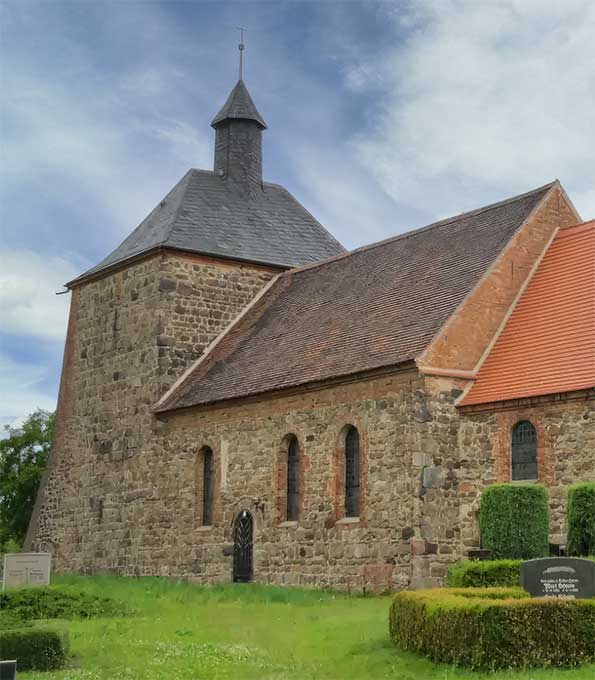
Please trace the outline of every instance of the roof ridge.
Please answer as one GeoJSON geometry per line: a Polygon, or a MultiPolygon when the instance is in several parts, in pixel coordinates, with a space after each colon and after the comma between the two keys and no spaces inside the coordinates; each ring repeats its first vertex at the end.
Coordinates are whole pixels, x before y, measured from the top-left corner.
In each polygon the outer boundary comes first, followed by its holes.
{"type": "MultiPolygon", "coordinates": [[[[178,216],[183,204],[183,200],[188,189],[191,175],[195,172],[194,168],[190,168],[185,174],[176,186],[185,185],[180,187],[181,195],[178,205],[175,209],[169,226],[165,233],[164,239],[155,245],[162,246],[166,244],[174,229],[177,223],[178,216]]],[[[167,196],[160,202],[159,206],[166,202],[167,196]]]]}
{"type": "Polygon", "coordinates": [[[559,228],[537,260],[503,321],[502,325],[476,369],[476,380],[457,401],[456,406],[479,406],[536,396],[576,391],[595,386],[593,368],[595,357],[592,330],[595,319],[595,307],[586,301],[592,299],[595,283],[592,273],[595,262],[595,219],[591,221],[559,228]]]}
{"type": "MultiPolygon", "coordinates": [[[[169,197],[179,188],[183,195],[186,190],[181,186],[193,170],[189,169],[183,176],[167,193],[154,207],[149,213],[128,235],[117,248],[103,258],[98,264],[82,273],[73,279],[64,284],[67,287],[74,283],[84,279],[89,275],[93,275],[101,271],[105,268],[109,269],[139,255],[142,251],[138,253],[129,253],[105,265],[102,264],[132,238],[151,218],[159,208],[164,207],[169,197]]],[[[165,239],[154,243],[151,249],[163,246],[167,239],[165,239]]],[[[175,210],[171,229],[177,218],[178,211],[182,201],[175,210]]],[[[168,237],[170,232],[168,231],[168,237]]]]}
{"type": "Polygon", "coordinates": [[[464,218],[474,216],[493,209],[522,199],[546,189],[550,189],[560,183],[557,179],[549,183],[524,193],[469,211],[464,212],[429,224],[373,243],[365,245],[350,251],[330,257],[320,261],[291,269],[284,273],[283,276],[295,274],[318,267],[323,266],[337,260],[341,259],[385,245],[448,224],[464,218]]]}
{"type": "Polygon", "coordinates": [[[579,223],[571,225],[564,226],[559,228],[559,236],[567,236],[569,232],[573,232],[573,230],[581,231],[586,230],[591,228],[595,228],[595,217],[594,219],[579,223]]]}
{"type": "MultiPolygon", "coordinates": [[[[259,301],[241,321],[223,335],[220,342],[198,369],[190,373],[167,404],[167,411],[202,405],[315,383],[348,373],[365,371],[382,366],[394,366],[413,361],[420,355],[490,268],[522,224],[539,210],[539,206],[557,196],[556,184],[552,183],[525,193],[428,225],[425,230],[443,225],[425,235],[372,251],[370,255],[343,260],[339,278],[334,267],[324,267],[319,263],[294,269],[280,275],[259,301]],[[364,314],[369,322],[354,329],[351,319],[353,313],[364,314]],[[309,270],[314,267],[319,268],[303,278],[289,278],[288,274],[309,270]],[[469,233],[478,234],[479,238],[469,239],[469,233]],[[445,250],[453,255],[444,258],[445,250]]],[[[389,242],[417,234],[420,229],[391,238],[389,242]]],[[[326,263],[354,252],[325,259],[326,263]]]]}
{"type": "Polygon", "coordinates": [[[275,187],[284,192],[297,204],[301,206],[302,208],[323,231],[340,247],[346,252],[343,253],[348,252],[336,237],[323,225],[319,221],[286,187],[280,184],[273,182],[263,182],[263,185],[267,185],[273,187],[275,187]]]}

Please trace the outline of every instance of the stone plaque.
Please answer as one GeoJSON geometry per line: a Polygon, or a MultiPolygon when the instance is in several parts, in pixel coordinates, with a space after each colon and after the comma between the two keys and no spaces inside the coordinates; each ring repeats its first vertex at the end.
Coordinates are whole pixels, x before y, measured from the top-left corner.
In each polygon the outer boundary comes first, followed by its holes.
{"type": "Polygon", "coordinates": [[[50,581],[50,575],[51,555],[48,553],[19,553],[11,554],[9,553],[4,555],[4,589],[10,588],[28,586],[38,586],[49,585],[50,581]]]}
{"type": "Polygon", "coordinates": [[[595,597],[595,561],[579,558],[553,557],[555,558],[532,559],[522,563],[520,571],[522,587],[530,593],[532,597],[540,597],[586,599],[595,597]]]}

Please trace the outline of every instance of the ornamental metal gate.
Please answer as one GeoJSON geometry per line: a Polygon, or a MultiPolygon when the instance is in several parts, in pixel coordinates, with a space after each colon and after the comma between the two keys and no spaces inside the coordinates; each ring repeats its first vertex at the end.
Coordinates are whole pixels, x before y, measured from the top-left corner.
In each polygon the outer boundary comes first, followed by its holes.
{"type": "Polygon", "coordinates": [[[234,527],[234,549],[233,572],[233,582],[250,582],[252,578],[253,562],[253,518],[249,511],[244,510],[237,516],[234,527]]]}

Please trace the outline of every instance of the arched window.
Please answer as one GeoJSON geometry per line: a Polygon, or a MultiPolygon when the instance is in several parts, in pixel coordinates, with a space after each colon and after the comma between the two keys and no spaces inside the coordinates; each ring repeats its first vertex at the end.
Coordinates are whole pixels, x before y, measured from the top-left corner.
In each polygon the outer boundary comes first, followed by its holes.
{"type": "Polygon", "coordinates": [[[292,436],[288,443],[287,464],[287,521],[297,521],[299,514],[299,444],[296,437],[292,436]]]}
{"type": "Polygon", "coordinates": [[[212,450],[208,447],[203,447],[202,452],[202,525],[209,526],[213,524],[213,512],[214,490],[215,480],[213,454],[212,450]]]}
{"type": "Polygon", "coordinates": [[[538,477],[537,460],[537,441],[535,427],[528,421],[520,421],[514,426],[512,434],[512,480],[536,480],[538,477]]]}
{"type": "Polygon", "coordinates": [[[360,510],[360,499],[359,495],[360,487],[360,468],[359,435],[357,429],[350,425],[345,437],[345,517],[358,517],[360,510]]]}

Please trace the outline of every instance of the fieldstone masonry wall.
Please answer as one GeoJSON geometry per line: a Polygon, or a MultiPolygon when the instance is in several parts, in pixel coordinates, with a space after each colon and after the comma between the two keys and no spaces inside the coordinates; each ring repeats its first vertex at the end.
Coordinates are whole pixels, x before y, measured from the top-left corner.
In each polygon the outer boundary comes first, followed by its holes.
{"type": "MultiPolygon", "coordinates": [[[[238,513],[248,509],[254,516],[254,576],[257,581],[373,590],[439,585],[449,564],[479,545],[477,518],[481,490],[489,483],[510,480],[510,432],[517,420],[529,419],[538,430],[539,478],[551,488],[552,540],[563,542],[566,485],[595,478],[595,400],[592,393],[488,408],[460,411],[454,403],[467,384],[464,379],[424,376],[414,367],[283,394],[155,417],[151,407],[277,272],[271,269],[164,251],[73,289],[54,445],[27,541],[27,548],[51,550],[56,570],[176,576],[207,582],[231,580],[233,523],[238,513]],[[360,518],[343,518],[343,438],[348,424],[359,429],[361,461],[360,518]],[[300,443],[300,514],[298,522],[286,522],[286,444],[292,434],[300,443]],[[212,526],[203,526],[201,449],[207,445],[213,452],[216,488],[212,526]]],[[[521,256],[527,251],[533,260],[557,224],[573,219],[558,190],[550,197],[519,248],[520,256],[495,268],[488,311],[494,330],[529,269],[521,256]]],[[[460,345],[485,294],[479,285],[471,305],[462,306],[426,358],[429,366],[473,368],[488,342],[476,333],[460,345]],[[468,355],[469,364],[461,364],[451,348],[460,346],[468,355]]]]}
{"type": "Polygon", "coordinates": [[[54,552],[56,566],[83,567],[109,553],[109,541],[118,540],[123,551],[142,522],[128,511],[144,498],[161,497],[159,463],[152,470],[148,453],[159,439],[158,427],[151,410],[157,399],[227,326],[276,272],[265,268],[165,252],[136,263],[127,268],[74,288],[66,349],[55,439],[48,472],[43,482],[27,543],[54,552]]]}
{"type": "MultiPolygon", "coordinates": [[[[449,564],[479,544],[476,516],[482,487],[501,478],[499,413],[477,413],[460,416],[454,404],[462,386],[461,381],[422,377],[413,370],[287,396],[178,414],[153,424],[151,441],[136,454],[126,460],[89,447],[80,452],[72,504],[61,507],[53,522],[58,569],[180,576],[203,582],[230,581],[232,566],[232,526],[237,513],[247,508],[255,519],[255,579],[263,582],[368,589],[423,587],[440,584],[449,564]],[[346,424],[358,427],[366,473],[363,509],[359,520],[342,519],[337,496],[338,448],[346,424]],[[300,521],[288,524],[280,514],[279,450],[289,433],[298,436],[303,456],[300,521]],[[201,523],[200,452],[205,444],[213,450],[216,473],[214,525],[206,527],[201,523]]],[[[558,512],[561,493],[566,482],[592,476],[592,451],[587,443],[595,427],[593,401],[561,403],[532,415],[543,418],[556,454],[553,508],[558,512]]]]}
{"type": "MultiPolygon", "coordinates": [[[[507,406],[506,410],[497,410],[490,419],[488,429],[495,465],[496,482],[511,482],[511,445],[512,429],[518,421],[529,420],[537,431],[538,481],[548,487],[550,499],[551,525],[551,542],[565,545],[566,523],[566,505],[567,487],[575,482],[595,480],[595,397],[592,392],[573,395],[559,395],[556,399],[524,400],[507,406]]],[[[478,417],[468,414],[467,418],[472,420],[478,417]]]]}

